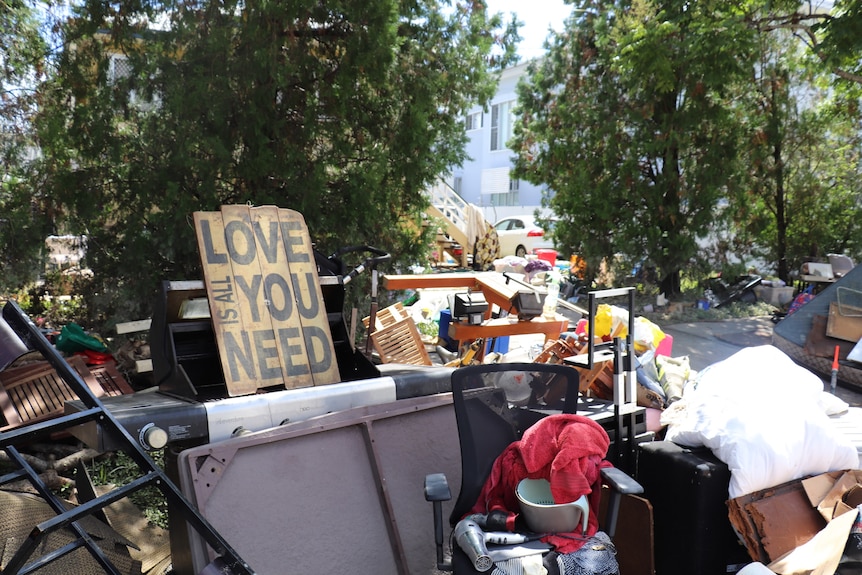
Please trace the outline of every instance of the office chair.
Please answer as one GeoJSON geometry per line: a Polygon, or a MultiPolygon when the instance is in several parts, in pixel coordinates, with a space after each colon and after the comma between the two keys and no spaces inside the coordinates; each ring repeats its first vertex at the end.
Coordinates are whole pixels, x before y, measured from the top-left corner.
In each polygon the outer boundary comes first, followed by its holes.
{"type": "MultiPolygon", "coordinates": [[[[450,527],[457,527],[460,521],[474,509],[499,456],[535,424],[552,415],[576,413],[579,381],[578,370],[564,365],[532,363],[505,363],[462,367],[452,373],[452,394],[461,451],[462,470],[461,487],[449,518],[450,527]]],[[[432,503],[437,569],[458,574],[478,573],[475,557],[469,557],[454,540],[449,543],[448,554],[444,552],[444,532],[442,502],[451,500],[451,492],[445,474],[435,473],[425,477],[425,499],[432,503]]],[[[601,481],[610,487],[605,526],[605,532],[612,538],[615,533],[621,495],[641,493],[642,487],[622,471],[609,466],[601,469],[601,481]]],[[[517,531],[527,531],[520,518],[514,523],[517,531]]],[[[489,526],[489,530],[500,530],[499,526],[489,526]]],[[[486,562],[482,567],[486,571],[490,567],[486,562]]],[[[512,530],[509,522],[505,530],[512,530]]],[[[598,508],[589,512],[596,515],[598,508]]]]}

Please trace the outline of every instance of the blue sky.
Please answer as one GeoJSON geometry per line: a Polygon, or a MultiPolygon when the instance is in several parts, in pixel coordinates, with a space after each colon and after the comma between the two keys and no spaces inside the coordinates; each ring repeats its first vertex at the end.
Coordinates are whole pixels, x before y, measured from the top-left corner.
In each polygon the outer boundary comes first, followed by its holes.
{"type": "Polygon", "coordinates": [[[502,12],[507,16],[514,11],[524,24],[519,31],[523,39],[519,45],[518,51],[524,60],[535,57],[544,55],[543,43],[548,34],[549,27],[559,32],[561,30],[565,19],[571,12],[573,6],[565,4],[563,0],[535,0],[531,1],[519,0],[486,0],[489,12],[502,12]]]}

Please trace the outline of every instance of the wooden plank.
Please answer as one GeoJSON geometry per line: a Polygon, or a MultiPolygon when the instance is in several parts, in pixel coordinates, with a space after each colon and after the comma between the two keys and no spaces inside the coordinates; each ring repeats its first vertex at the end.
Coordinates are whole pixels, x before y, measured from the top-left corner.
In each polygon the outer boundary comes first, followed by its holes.
{"type": "Polygon", "coordinates": [[[456,288],[479,289],[478,278],[480,274],[469,272],[454,272],[452,273],[430,274],[386,274],[381,277],[381,288],[389,290],[417,289],[426,288],[456,288]]]}
{"type": "Polygon", "coordinates": [[[279,360],[272,320],[262,289],[263,280],[255,230],[252,224],[248,206],[243,205],[221,206],[225,237],[237,296],[240,319],[242,327],[243,364],[245,377],[253,381],[256,389],[283,385],[285,380],[279,360]]]}
{"type": "Polygon", "coordinates": [[[18,426],[23,422],[8,391],[0,384],[0,409],[2,409],[4,418],[7,426],[18,426]]]}
{"type": "Polygon", "coordinates": [[[135,363],[135,369],[137,374],[147,373],[153,371],[153,366],[152,359],[144,359],[142,360],[137,360],[135,363]]]}
{"type": "Polygon", "coordinates": [[[265,387],[280,386],[291,388],[332,383],[340,381],[328,319],[314,259],[311,241],[304,219],[298,212],[273,207],[222,206],[220,212],[195,212],[196,230],[212,320],[229,395],[245,395],[265,387]]]}
{"type": "MultiPolygon", "coordinates": [[[[105,395],[105,391],[87,366],[85,361],[79,356],[72,356],[66,361],[76,370],[90,390],[96,397],[101,397],[105,395]]],[[[64,392],[69,394],[68,400],[77,399],[77,397],[67,385],[63,381],[64,392]]],[[[127,393],[133,393],[130,388],[127,393]]]]}
{"type": "Polygon", "coordinates": [[[540,316],[528,321],[512,321],[511,317],[488,320],[478,325],[470,325],[458,322],[450,323],[448,335],[452,338],[462,342],[482,338],[489,338],[505,336],[531,334],[544,334],[547,340],[559,338],[560,334],[568,330],[568,319],[558,313],[553,321],[540,316]]]}
{"type": "Polygon", "coordinates": [[[195,212],[193,215],[214,332],[228,392],[230,396],[256,393],[258,381],[254,377],[253,358],[249,358],[250,352],[250,343],[248,334],[243,330],[238,299],[224,231],[224,223],[220,212],[195,212]]]}
{"type": "Polygon", "coordinates": [[[525,290],[530,289],[513,282],[506,283],[506,278],[501,274],[496,272],[456,272],[452,273],[403,275],[382,275],[381,286],[385,289],[392,290],[415,289],[462,289],[482,292],[489,304],[489,315],[491,311],[491,306],[495,305],[504,310],[513,311],[512,298],[521,289],[525,290]]]}
{"type": "Polygon", "coordinates": [[[341,381],[327,315],[313,254],[312,242],[303,216],[298,211],[281,208],[279,212],[282,234],[290,270],[291,282],[300,319],[314,385],[329,384],[341,381]]]}
{"type": "Polygon", "coordinates": [[[116,333],[119,335],[138,332],[149,331],[151,324],[151,319],[147,319],[141,320],[117,323],[115,327],[116,333]]]}
{"type": "Polygon", "coordinates": [[[263,277],[263,292],[276,341],[286,343],[276,346],[279,361],[281,366],[284,384],[287,389],[306,387],[314,385],[314,381],[309,364],[305,340],[302,336],[302,324],[290,278],[290,269],[279,219],[279,209],[273,206],[251,208],[250,215],[256,230],[261,230],[261,239],[258,243],[258,259],[263,277]]]}

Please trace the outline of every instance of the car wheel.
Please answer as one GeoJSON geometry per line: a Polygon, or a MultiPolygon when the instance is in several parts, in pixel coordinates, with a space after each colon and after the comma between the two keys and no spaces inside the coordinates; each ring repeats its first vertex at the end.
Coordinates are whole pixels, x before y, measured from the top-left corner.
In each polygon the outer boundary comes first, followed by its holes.
{"type": "Polygon", "coordinates": [[[521,245],[520,245],[516,248],[515,255],[518,257],[525,257],[527,253],[527,251],[525,247],[521,245]]]}

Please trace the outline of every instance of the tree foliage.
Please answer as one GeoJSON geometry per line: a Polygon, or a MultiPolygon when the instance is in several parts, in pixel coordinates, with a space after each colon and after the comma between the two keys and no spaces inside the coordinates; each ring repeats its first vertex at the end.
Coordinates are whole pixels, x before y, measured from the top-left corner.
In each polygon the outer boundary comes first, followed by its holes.
{"type": "Polygon", "coordinates": [[[849,86],[862,84],[862,64],[858,55],[862,52],[862,2],[858,0],[838,0],[828,3],[815,3],[799,0],[781,0],[766,4],[763,10],[752,13],[749,20],[753,26],[762,31],[781,30],[790,31],[799,38],[830,72],[839,80],[838,85],[849,86]]]}
{"type": "Polygon", "coordinates": [[[532,182],[546,184],[555,192],[546,201],[562,221],[554,232],[565,248],[584,256],[594,270],[600,260],[620,254],[636,258],[646,255],[657,265],[667,294],[679,291],[679,273],[698,252],[697,240],[713,222],[717,206],[744,173],[737,154],[746,133],[731,103],[748,77],[756,46],[739,3],[635,0],[631,2],[582,2],[577,4],[564,32],[552,39],[547,58],[531,67],[528,80],[518,90],[522,120],[516,128],[513,149],[517,150],[516,174],[532,182]]]}
{"type": "Polygon", "coordinates": [[[860,26],[860,10],[856,1],[838,2],[834,13],[819,12],[796,0],[769,2],[689,2],[634,0],[630,2],[582,2],[577,4],[564,33],[552,38],[547,59],[534,65],[519,93],[522,117],[513,144],[518,153],[517,174],[554,190],[545,200],[561,219],[554,232],[563,247],[586,257],[594,271],[601,260],[627,258],[636,262],[645,256],[658,266],[664,292],[676,293],[679,271],[712,258],[712,264],[730,263],[729,254],[756,256],[775,263],[780,277],[786,280],[802,261],[834,251],[857,255],[862,232],[854,216],[860,206],[858,97],[845,80],[852,80],[859,51],[851,32],[860,26]],[[805,39],[817,64],[803,58],[792,35],[805,39]],[[841,90],[826,90],[824,70],[845,83],[841,90]]]}
{"type": "Polygon", "coordinates": [[[39,17],[38,6],[25,0],[11,0],[0,4],[0,270],[0,289],[9,289],[19,286],[38,271],[44,238],[52,229],[34,215],[45,211],[45,203],[36,183],[38,179],[30,170],[30,161],[35,152],[31,120],[37,105],[35,86],[46,75],[49,65],[46,38],[39,30],[43,19],[39,17]]]}
{"type": "Polygon", "coordinates": [[[63,52],[56,81],[44,87],[39,133],[47,161],[43,166],[47,193],[61,208],[66,227],[89,235],[88,263],[95,273],[93,304],[104,316],[127,317],[146,313],[159,280],[199,278],[197,248],[190,214],[234,203],[272,204],[301,211],[320,252],[329,253],[345,245],[368,244],[390,251],[400,263],[420,259],[426,243],[420,238],[425,187],[450,166],[462,162],[465,137],[460,114],[475,102],[485,104],[493,93],[497,79],[491,71],[512,59],[513,22],[504,26],[501,15],[489,15],[481,2],[466,1],[443,7],[433,0],[368,2],[297,0],[248,4],[237,0],[168,2],[86,0],[70,21],[65,34],[74,47],[63,52]],[[125,56],[128,73],[118,73],[117,54],[125,56]]]}
{"type": "Polygon", "coordinates": [[[784,30],[762,35],[760,61],[753,71],[752,88],[745,95],[748,113],[746,121],[752,128],[746,152],[750,181],[733,195],[732,212],[737,236],[754,248],[753,252],[768,261],[775,262],[778,277],[789,282],[791,272],[810,259],[821,259],[833,252],[857,256],[862,238],[862,227],[853,216],[862,201],[862,194],[857,183],[860,166],[860,140],[858,107],[846,93],[823,89],[826,72],[819,66],[809,66],[799,47],[784,30]]]}

